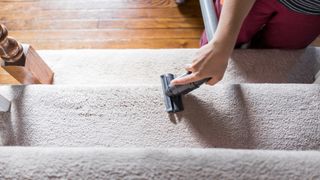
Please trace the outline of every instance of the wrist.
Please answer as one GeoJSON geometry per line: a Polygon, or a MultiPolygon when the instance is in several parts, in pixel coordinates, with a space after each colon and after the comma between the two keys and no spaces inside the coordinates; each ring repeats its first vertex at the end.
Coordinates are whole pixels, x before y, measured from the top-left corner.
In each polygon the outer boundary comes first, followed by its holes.
{"type": "Polygon", "coordinates": [[[234,48],[232,44],[232,46],[228,44],[227,44],[224,42],[212,40],[208,45],[209,45],[212,51],[216,56],[220,57],[219,59],[221,60],[228,61],[229,58],[234,48]]]}
{"type": "Polygon", "coordinates": [[[229,52],[233,50],[234,48],[234,44],[233,42],[228,40],[229,39],[221,39],[223,40],[218,39],[214,39],[209,43],[211,47],[211,48],[222,52],[224,51],[225,52],[229,52]]]}

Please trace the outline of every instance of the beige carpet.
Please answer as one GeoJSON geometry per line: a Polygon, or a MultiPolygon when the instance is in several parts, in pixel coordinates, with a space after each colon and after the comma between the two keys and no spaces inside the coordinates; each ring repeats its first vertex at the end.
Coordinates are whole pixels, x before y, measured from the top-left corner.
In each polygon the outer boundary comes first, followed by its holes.
{"type": "MultiPolygon", "coordinates": [[[[196,49],[169,49],[167,50],[75,50],[53,51],[39,51],[41,55],[48,63],[56,73],[55,78],[55,84],[69,85],[74,84],[109,85],[139,85],[144,84],[155,85],[159,86],[159,76],[164,73],[169,73],[181,74],[185,73],[184,65],[191,62],[196,53],[196,49]]],[[[313,77],[320,68],[320,48],[308,48],[310,49],[297,51],[273,50],[236,50],[233,56],[230,60],[226,75],[221,83],[227,83],[231,84],[248,82],[253,83],[313,83],[313,77]]]]}
{"type": "Polygon", "coordinates": [[[9,147],[5,148],[0,148],[0,179],[77,179],[169,179],[231,179],[242,179],[246,180],[257,179],[319,179],[320,175],[319,171],[320,167],[320,153],[313,151],[303,151],[299,152],[289,151],[269,151],[210,149],[132,149],[122,148],[118,149],[108,148],[38,148],[9,147]]]}
{"type": "Polygon", "coordinates": [[[268,177],[272,179],[280,177],[291,177],[295,179],[306,176],[319,177],[320,161],[315,161],[320,154],[318,151],[314,152],[260,151],[265,149],[272,150],[320,150],[320,84],[313,84],[315,75],[319,71],[320,48],[310,48],[306,50],[294,51],[264,50],[237,50],[231,59],[224,80],[214,87],[204,86],[183,98],[185,111],[175,115],[165,113],[159,75],[170,72],[180,74],[184,72],[183,65],[191,61],[196,51],[192,49],[186,50],[85,50],[39,51],[41,55],[55,71],[55,85],[5,86],[0,87],[1,94],[12,101],[11,113],[0,113],[0,133],[3,146],[41,146],[35,149],[17,148],[0,148],[8,159],[1,168],[6,171],[0,171],[0,177],[18,177],[20,172],[30,172],[29,177],[59,178],[78,177],[75,173],[83,173],[85,178],[90,176],[96,163],[101,165],[101,171],[95,176],[100,177],[130,178],[136,176],[125,176],[137,171],[137,177],[165,177],[172,172],[172,177],[186,179],[184,175],[204,177],[218,177],[248,179],[247,177],[268,177]],[[142,164],[136,165],[126,157],[135,156],[137,152],[121,148],[161,148],[156,151],[168,151],[162,148],[208,148],[259,149],[246,151],[238,150],[233,151],[220,149],[201,150],[178,149],[175,155],[165,153],[160,155],[149,149],[142,149],[143,156],[153,155],[160,162],[177,161],[176,171],[160,169],[167,164],[154,164],[153,170],[141,172],[134,167],[142,168],[146,161],[136,160],[142,164]],[[106,165],[103,158],[116,158],[125,150],[124,161],[118,161],[127,168],[117,171],[118,165],[106,165]],[[205,168],[208,157],[213,158],[208,167],[214,167],[215,158],[209,154],[221,156],[220,162],[227,161],[218,165],[224,171],[217,171],[213,168],[205,168]],[[103,146],[95,157],[96,149],[89,152],[91,159],[77,162],[74,158],[86,156],[88,148],[103,146]],[[79,168],[70,168],[69,174],[59,168],[72,162],[77,167],[91,167],[78,172],[79,168]],[[195,160],[201,168],[192,169],[192,161],[187,161],[189,155],[200,159],[195,160]],[[24,164],[47,162],[48,157],[50,163],[43,165],[37,163],[30,169],[24,164]],[[260,154],[246,160],[246,154],[257,153],[260,154]],[[50,158],[65,159],[67,156],[71,158],[63,161],[50,161],[50,158]],[[227,168],[235,163],[239,163],[239,169],[227,168]],[[194,152],[180,157],[179,152],[194,152]],[[78,147],[74,151],[65,147],[78,147]],[[47,146],[61,147],[53,150],[47,146]],[[290,167],[285,163],[297,163],[290,167]],[[111,150],[107,147],[120,148],[111,150]],[[255,167],[260,163],[262,168],[255,167]],[[224,176],[229,172],[231,176],[224,176]],[[51,169],[48,173],[45,169],[51,169]],[[252,171],[247,170],[251,167],[252,171]]]}
{"type": "Polygon", "coordinates": [[[320,105],[320,85],[271,85],[243,84],[241,85],[218,85],[214,87],[204,87],[184,98],[185,110],[176,117],[168,115],[165,111],[160,87],[148,86],[29,86],[0,87],[0,89],[9,99],[14,99],[11,113],[4,115],[6,133],[2,134],[4,143],[8,145],[39,146],[96,146],[119,147],[214,147],[235,148],[308,150],[307,149],[320,149],[320,123],[319,119],[320,105]]]}

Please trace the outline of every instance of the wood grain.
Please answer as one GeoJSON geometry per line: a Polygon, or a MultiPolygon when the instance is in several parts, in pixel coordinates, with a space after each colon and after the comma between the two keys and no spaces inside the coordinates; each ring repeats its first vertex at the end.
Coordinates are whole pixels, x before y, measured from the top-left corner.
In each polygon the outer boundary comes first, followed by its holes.
{"type": "Polygon", "coordinates": [[[128,45],[133,44],[137,47],[142,48],[166,48],[170,47],[177,48],[191,48],[199,46],[199,42],[198,38],[194,39],[166,39],[160,38],[162,39],[119,39],[97,40],[64,40],[60,41],[52,40],[31,40],[29,44],[36,44],[35,48],[40,49],[38,48],[49,49],[59,49],[62,45],[65,49],[69,49],[78,48],[80,49],[85,48],[96,48],[100,49],[109,48],[115,49],[114,48],[126,49],[132,47],[128,47],[128,45]]]}
{"type": "Polygon", "coordinates": [[[20,84],[17,80],[8,73],[1,67],[0,68],[0,84],[13,84],[17,85],[20,84]]]}
{"type": "Polygon", "coordinates": [[[31,44],[38,49],[54,49],[77,48],[195,48],[199,46],[198,42],[203,29],[203,24],[198,0],[190,0],[184,5],[180,7],[176,5],[175,0],[53,0],[1,0],[0,5],[1,9],[0,14],[0,21],[8,27],[10,35],[14,37],[21,42],[31,44]]]}

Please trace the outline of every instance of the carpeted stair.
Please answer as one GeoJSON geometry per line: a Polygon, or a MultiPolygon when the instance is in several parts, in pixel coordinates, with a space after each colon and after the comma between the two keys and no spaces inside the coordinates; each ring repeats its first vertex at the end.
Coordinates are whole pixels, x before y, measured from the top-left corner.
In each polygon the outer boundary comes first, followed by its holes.
{"type": "Polygon", "coordinates": [[[138,178],[169,178],[184,179],[225,178],[229,179],[282,178],[296,179],[305,178],[320,178],[320,100],[320,84],[314,84],[316,75],[320,68],[320,48],[309,48],[305,50],[292,51],[278,50],[236,50],[231,59],[224,79],[214,87],[204,86],[183,98],[185,111],[171,116],[165,112],[159,75],[167,72],[182,74],[184,64],[192,62],[196,49],[176,50],[84,50],[38,51],[55,72],[54,85],[0,86],[0,93],[12,101],[11,113],[0,113],[0,133],[3,146],[18,146],[0,148],[0,178],[42,179],[43,178],[82,179],[107,178],[113,179],[138,178]]]}
{"type": "Polygon", "coordinates": [[[320,153],[315,151],[272,151],[250,150],[208,149],[140,149],[91,147],[91,148],[52,148],[35,147],[31,148],[19,147],[5,147],[0,149],[0,161],[1,179],[319,179],[320,159],[320,153]]]}

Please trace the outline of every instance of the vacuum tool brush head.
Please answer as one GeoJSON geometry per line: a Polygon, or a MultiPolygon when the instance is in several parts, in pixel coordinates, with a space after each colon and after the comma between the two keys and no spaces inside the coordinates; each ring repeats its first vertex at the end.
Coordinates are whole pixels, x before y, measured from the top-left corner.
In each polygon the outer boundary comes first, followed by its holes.
{"type": "Polygon", "coordinates": [[[182,104],[182,99],[181,95],[176,95],[170,96],[166,95],[169,93],[167,93],[170,87],[170,82],[175,78],[173,74],[165,74],[160,76],[161,78],[162,87],[163,91],[164,99],[166,110],[169,113],[174,113],[179,112],[184,110],[183,103],[182,104]]]}

